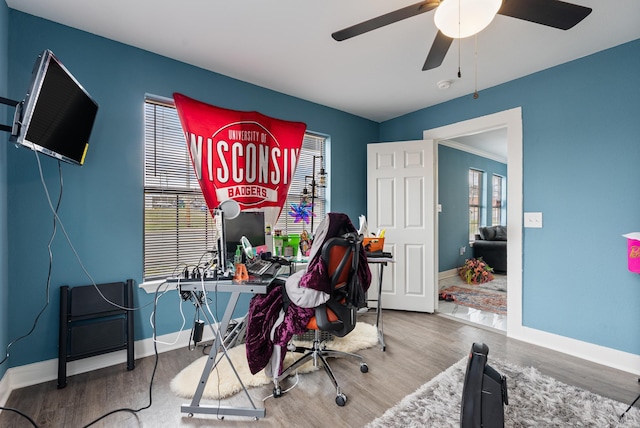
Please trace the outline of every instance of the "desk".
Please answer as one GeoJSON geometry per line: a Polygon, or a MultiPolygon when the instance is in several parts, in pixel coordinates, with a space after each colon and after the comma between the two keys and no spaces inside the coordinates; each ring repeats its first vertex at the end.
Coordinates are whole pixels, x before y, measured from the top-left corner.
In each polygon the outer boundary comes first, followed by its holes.
{"type": "Polygon", "coordinates": [[[224,348],[221,351],[228,360],[252,407],[231,407],[207,405],[200,405],[200,401],[210,374],[220,360],[217,358],[224,334],[227,330],[231,318],[240,296],[242,293],[261,294],[267,294],[268,282],[257,284],[236,284],[229,280],[221,280],[205,279],[204,281],[169,278],[166,283],[177,284],[180,293],[186,292],[191,294],[197,307],[202,308],[202,313],[214,335],[215,339],[196,390],[190,404],[181,405],[181,412],[192,416],[197,413],[202,414],[248,416],[257,419],[266,415],[265,408],[257,408],[249,394],[247,389],[238,375],[224,348]],[[231,294],[222,319],[216,332],[213,327],[213,320],[209,318],[208,312],[203,308],[202,304],[195,294],[202,291],[211,292],[227,292],[231,294]]]}
{"type": "Polygon", "coordinates": [[[383,276],[384,267],[389,263],[393,263],[394,262],[392,257],[369,257],[367,260],[369,265],[378,265],[378,281],[377,300],[368,299],[367,301],[373,301],[377,302],[376,311],[376,321],[375,325],[378,330],[378,341],[381,346],[383,353],[386,349],[386,345],[384,339],[381,299],[383,276]]]}

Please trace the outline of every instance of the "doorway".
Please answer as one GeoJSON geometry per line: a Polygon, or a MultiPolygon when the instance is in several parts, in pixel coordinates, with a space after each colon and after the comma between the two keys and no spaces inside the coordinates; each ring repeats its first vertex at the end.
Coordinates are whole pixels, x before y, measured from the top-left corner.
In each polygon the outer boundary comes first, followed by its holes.
{"type": "MultiPolygon", "coordinates": [[[[507,270],[509,274],[507,280],[507,303],[508,307],[506,332],[508,336],[517,336],[521,334],[522,328],[522,221],[523,214],[522,175],[522,113],[520,107],[513,109],[429,130],[424,131],[423,138],[438,141],[450,141],[460,137],[477,134],[496,129],[505,128],[507,133],[507,215],[509,226],[507,233],[507,270]]],[[[438,231],[438,213],[436,213],[435,227],[436,237],[434,244],[435,250],[436,266],[439,265],[438,243],[440,238],[438,231]]],[[[436,156],[434,173],[437,180],[439,164],[436,156]]]]}
{"type": "Polygon", "coordinates": [[[505,332],[507,325],[507,243],[504,231],[508,221],[506,210],[508,203],[506,196],[507,188],[507,129],[503,127],[474,134],[457,137],[453,140],[441,140],[437,142],[438,159],[439,263],[439,295],[438,314],[465,322],[505,332]],[[474,259],[491,267],[493,272],[484,272],[485,278],[473,273],[474,279],[464,280],[458,273],[458,269],[467,263],[474,263],[474,259]],[[487,241],[478,241],[481,229],[487,241]],[[495,236],[497,230],[501,232],[498,241],[495,236]]]}

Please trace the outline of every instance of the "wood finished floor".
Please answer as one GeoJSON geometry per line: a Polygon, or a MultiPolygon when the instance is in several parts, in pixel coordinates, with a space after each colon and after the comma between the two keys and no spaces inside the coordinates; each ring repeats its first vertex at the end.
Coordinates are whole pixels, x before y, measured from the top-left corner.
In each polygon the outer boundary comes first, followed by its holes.
{"type": "MultiPolygon", "coordinates": [[[[226,417],[222,421],[211,415],[196,415],[190,418],[180,412],[180,406],[190,401],[174,396],[169,387],[170,381],[180,370],[202,355],[201,350],[191,351],[183,349],[160,354],[153,390],[153,402],[151,407],[136,414],[116,413],[91,426],[98,427],[239,427],[254,426],[259,427],[304,426],[360,427],[379,416],[408,394],[468,354],[473,342],[485,342],[489,347],[489,363],[493,357],[524,366],[534,366],[542,372],[559,380],[629,404],[640,392],[637,376],[508,338],[502,333],[472,326],[442,316],[398,311],[384,311],[386,353],[377,347],[361,351],[369,366],[369,372],[363,375],[355,362],[332,359],[331,364],[348,400],[345,407],[336,406],[334,389],[323,370],[300,376],[299,385],[281,398],[260,401],[271,394],[271,386],[250,389],[257,405],[266,407],[266,417],[258,421],[244,417],[226,417]]],[[[41,427],[81,428],[105,413],[120,407],[141,408],[149,403],[149,382],[154,364],[154,356],[136,360],[136,369],[128,373],[124,364],[70,377],[66,388],[57,390],[55,380],[13,391],[6,404],[27,414],[41,427]]],[[[31,427],[30,422],[4,410],[0,415],[0,427],[31,427]]],[[[246,396],[239,395],[221,404],[247,406],[246,396]]],[[[373,323],[376,318],[368,313],[360,320],[373,323]]],[[[202,400],[202,404],[215,405],[216,402],[202,400]]]]}

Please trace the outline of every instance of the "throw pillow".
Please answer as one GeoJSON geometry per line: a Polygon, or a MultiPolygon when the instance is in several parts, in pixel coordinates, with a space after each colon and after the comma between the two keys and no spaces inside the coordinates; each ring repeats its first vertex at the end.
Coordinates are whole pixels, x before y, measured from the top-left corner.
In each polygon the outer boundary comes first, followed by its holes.
{"type": "Polygon", "coordinates": [[[493,238],[497,241],[507,241],[507,230],[506,226],[496,226],[495,229],[495,238],[493,238]]]}
{"type": "Polygon", "coordinates": [[[491,241],[495,240],[496,231],[495,228],[491,227],[480,227],[479,230],[482,239],[484,240],[491,241]]]}

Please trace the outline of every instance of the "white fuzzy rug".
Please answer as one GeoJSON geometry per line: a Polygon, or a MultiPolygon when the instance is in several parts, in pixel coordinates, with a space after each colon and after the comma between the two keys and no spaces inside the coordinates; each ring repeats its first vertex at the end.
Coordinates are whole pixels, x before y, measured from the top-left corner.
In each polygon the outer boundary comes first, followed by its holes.
{"type": "MultiPolygon", "coordinates": [[[[505,428],[519,427],[596,427],[600,428],[615,427],[640,427],[640,409],[633,407],[619,423],[618,417],[627,409],[628,405],[598,395],[560,382],[542,374],[534,368],[530,367],[525,368],[495,360],[489,360],[489,365],[507,377],[507,384],[509,405],[505,406],[505,428]]],[[[460,427],[460,406],[467,358],[464,358],[406,397],[380,417],[368,424],[366,428],[411,427],[460,427]]]]}
{"type": "MultiPolygon", "coordinates": [[[[223,357],[217,367],[210,374],[202,398],[213,399],[226,398],[242,390],[241,385],[230,367],[227,359],[223,357]]],[[[378,341],[376,327],[366,323],[358,322],[354,330],[343,338],[335,337],[326,345],[330,349],[347,352],[353,352],[374,346],[378,341]]],[[[181,397],[188,398],[192,397],[199,382],[208,356],[203,356],[182,370],[171,382],[170,387],[175,394],[181,397]]],[[[244,343],[229,350],[228,354],[245,386],[252,387],[266,385],[272,383],[272,379],[266,376],[263,370],[255,375],[251,374],[248,366],[244,343]]],[[[300,353],[287,352],[283,367],[287,367],[296,359],[300,357],[300,353]]],[[[298,373],[309,372],[318,369],[310,362],[298,369],[298,373]]],[[[299,346],[311,347],[311,342],[293,341],[299,346]]]]}

